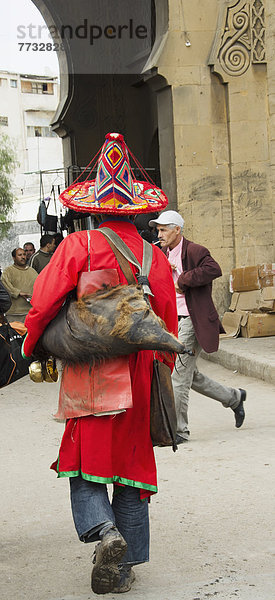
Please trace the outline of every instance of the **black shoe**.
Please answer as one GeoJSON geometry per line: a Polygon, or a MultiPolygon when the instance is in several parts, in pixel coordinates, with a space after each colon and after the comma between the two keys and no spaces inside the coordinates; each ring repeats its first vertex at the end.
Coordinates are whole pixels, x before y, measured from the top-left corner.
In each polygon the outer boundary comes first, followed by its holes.
{"type": "Polygon", "coordinates": [[[119,532],[114,526],[102,537],[102,541],[97,546],[95,550],[95,565],[92,572],[91,586],[94,593],[99,594],[105,594],[113,591],[113,589],[118,587],[120,583],[121,577],[120,571],[118,566],[127,549],[127,543],[119,532]]]}
{"type": "Polygon", "coordinates": [[[176,437],[176,444],[178,445],[183,443],[187,443],[188,441],[188,439],[182,437],[177,434],[176,437]]]}
{"type": "Polygon", "coordinates": [[[239,405],[234,409],[233,410],[235,414],[235,425],[238,429],[239,428],[241,427],[244,421],[245,417],[245,413],[243,405],[243,403],[246,399],[246,391],[240,388],[241,395],[241,399],[239,405]]]}

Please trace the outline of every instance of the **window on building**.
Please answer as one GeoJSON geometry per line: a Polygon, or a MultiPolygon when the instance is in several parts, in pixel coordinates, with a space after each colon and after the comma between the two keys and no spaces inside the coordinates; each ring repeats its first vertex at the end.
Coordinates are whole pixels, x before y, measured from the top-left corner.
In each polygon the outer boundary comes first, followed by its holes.
{"type": "Polygon", "coordinates": [[[17,88],[17,80],[13,79],[11,79],[10,82],[10,87],[17,88]]]}
{"type": "Polygon", "coordinates": [[[43,94],[50,94],[54,92],[50,89],[50,88],[48,83],[38,82],[32,82],[31,85],[32,93],[43,94]]]}
{"type": "Polygon", "coordinates": [[[27,126],[27,136],[30,137],[56,137],[56,135],[49,126],[27,126]]]}
{"type": "Polygon", "coordinates": [[[54,92],[53,83],[51,82],[32,81],[26,80],[21,80],[21,87],[22,93],[44,94],[53,94],[54,92]]]}
{"type": "Polygon", "coordinates": [[[1,125],[4,126],[8,126],[8,117],[6,116],[0,116],[0,127],[1,125]]]}
{"type": "Polygon", "coordinates": [[[35,137],[42,137],[42,127],[38,126],[35,126],[34,129],[34,133],[35,137]]]}
{"type": "Polygon", "coordinates": [[[31,87],[32,93],[41,94],[43,90],[42,89],[42,84],[38,82],[31,82],[31,87]]]}

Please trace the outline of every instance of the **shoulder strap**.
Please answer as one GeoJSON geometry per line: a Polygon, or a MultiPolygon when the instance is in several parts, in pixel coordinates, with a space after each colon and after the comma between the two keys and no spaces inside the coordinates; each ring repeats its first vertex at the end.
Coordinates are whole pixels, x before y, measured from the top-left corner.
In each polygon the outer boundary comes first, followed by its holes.
{"type": "MultiPolygon", "coordinates": [[[[124,257],[115,245],[111,240],[112,239],[107,239],[108,242],[117,259],[118,262],[128,282],[128,284],[135,284],[136,280],[131,269],[129,265],[129,261],[124,257]]],[[[90,237],[90,230],[87,230],[88,244],[88,270],[90,273],[91,267],[90,269],[91,264],[90,249],[91,242],[90,237]]]]}
{"type": "Polygon", "coordinates": [[[117,260],[124,275],[127,280],[128,284],[136,284],[137,282],[135,277],[130,266],[129,262],[121,253],[110,239],[106,239],[106,240],[110,246],[117,260]]]}
{"type": "Polygon", "coordinates": [[[87,230],[88,242],[88,270],[90,273],[91,267],[90,269],[91,265],[90,248],[90,230],[87,230]]]}
{"type": "Polygon", "coordinates": [[[121,253],[124,257],[138,268],[139,272],[141,272],[141,267],[139,262],[133,253],[130,249],[120,237],[119,235],[118,235],[112,230],[106,227],[101,227],[96,231],[100,231],[104,236],[111,240],[116,247],[121,253]]]}
{"type": "MultiPolygon", "coordinates": [[[[129,284],[128,278],[123,269],[127,265],[124,260],[122,268],[121,258],[125,259],[133,264],[138,268],[139,274],[137,277],[138,282],[143,288],[144,294],[153,296],[148,279],[148,277],[151,267],[153,250],[151,245],[143,239],[143,256],[142,267],[133,253],[119,236],[112,230],[106,227],[103,227],[96,230],[102,233],[109,243],[111,247],[114,252],[123,272],[129,284]],[[118,252],[122,255],[119,260],[119,255],[114,251],[113,245],[118,252]],[[113,246],[112,246],[110,242],[112,242],[113,246]]],[[[128,269],[132,272],[128,264],[128,269]]]]}

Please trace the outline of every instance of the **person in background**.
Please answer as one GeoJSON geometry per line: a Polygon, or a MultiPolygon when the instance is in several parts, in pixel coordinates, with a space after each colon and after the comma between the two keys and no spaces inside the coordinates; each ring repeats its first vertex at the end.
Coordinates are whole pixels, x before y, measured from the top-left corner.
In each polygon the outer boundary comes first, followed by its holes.
{"type": "Polygon", "coordinates": [[[159,246],[157,232],[155,227],[149,226],[149,221],[158,217],[158,213],[154,213],[140,214],[136,215],[135,220],[134,218],[134,223],[138,231],[142,238],[151,243],[159,246]]]}
{"type": "Polygon", "coordinates": [[[40,248],[31,258],[30,263],[30,267],[36,270],[38,274],[42,271],[49,262],[52,256],[55,249],[55,237],[49,234],[44,234],[40,240],[40,248]]]}
{"type": "Polygon", "coordinates": [[[31,242],[26,242],[25,244],[24,242],[23,248],[26,254],[26,264],[28,265],[30,262],[31,257],[34,255],[35,251],[35,247],[33,243],[31,242]]]}
{"type": "Polygon", "coordinates": [[[60,232],[59,232],[54,235],[55,243],[55,248],[54,252],[56,249],[63,240],[64,238],[63,239],[63,234],[60,232]]]}
{"type": "Polygon", "coordinates": [[[10,309],[7,312],[7,318],[9,322],[14,321],[19,321],[24,322],[25,318],[29,311],[30,307],[30,300],[32,295],[34,283],[37,277],[37,272],[32,268],[26,264],[26,252],[21,248],[17,248],[12,251],[12,256],[15,264],[9,266],[4,269],[2,277],[2,283],[11,296],[12,302],[10,309]]]}
{"type": "Polygon", "coordinates": [[[223,331],[212,298],[212,281],[216,278],[221,276],[222,272],[218,264],[212,257],[208,249],[184,238],[183,233],[184,220],[177,211],[167,211],[161,213],[158,218],[149,222],[150,227],[154,225],[158,228],[158,237],[172,268],[176,292],[178,319],[178,338],[189,349],[194,350],[194,357],[186,354],[177,358],[172,377],[177,416],[177,444],[187,442],[190,434],[188,423],[188,408],[190,388],[222,403],[224,407],[231,408],[234,412],[236,428],[242,427],[245,416],[243,403],[246,398],[246,391],[224,386],[199,372],[197,365],[197,360],[202,348],[208,353],[217,351],[219,343],[219,333],[223,331]]]}

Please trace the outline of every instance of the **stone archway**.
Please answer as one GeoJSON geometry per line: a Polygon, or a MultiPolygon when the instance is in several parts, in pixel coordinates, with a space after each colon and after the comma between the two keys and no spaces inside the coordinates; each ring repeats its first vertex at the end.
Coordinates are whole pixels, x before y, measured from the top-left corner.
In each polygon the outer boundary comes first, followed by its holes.
{"type": "MultiPolygon", "coordinates": [[[[79,62],[79,48],[70,37],[81,26],[77,33],[85,35],[84,24],[93,22],[93,12],[95,5],[99,11],[100,3],[84,0],[80,3],[74,0],[69,3],[63,0],[32,0],[43,16],[50,31],[54,31],[56,39],[64,44],[65,51],[59,53],[61,88],[60,102],[52,126],[55,131],[63,140],[65,166],[74,165],[82,166],[87,164],[103,142],[105,134],[110,131],[118,131],[124,134],[127,143],[142,164],[155,170],[155,178],[160,173],[161,183],[169,193],[173,187],[173,164],[174,159],[173,122],[171,110],[170,93],[166,80],[158,75],[153,63],[160,51],[168,28],[168,2],[144,0],[144,5],[147,10],[147,14],[137,14],[135,19],[148,17],[149,4],[151,13],[150,43],[128,59],[129,64],[134,65],[136,59],[138,66],[129,73],[121,72],[112,73],[104,72],[96,72],[95,61],[83,56],[84,64],[83,69],[79,62]],[[167,125],[169,130],[172,144],[171,161],[164,159],[164,153],[167,148],[167,125]],[[62,38],[62,24],[71,24],[72,30],[67,29],[68,36],[62,38]]],[[[105,46],[106,51],[109,59],[108,47],[105,46]]],[[[108,4],[107,0],[104,3],[105,9],[108,4]]],[[[175,199],[174,189],[171,195],[175,199]]]]}

